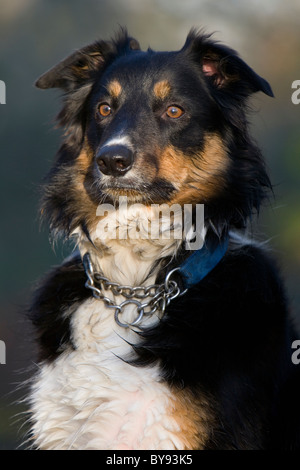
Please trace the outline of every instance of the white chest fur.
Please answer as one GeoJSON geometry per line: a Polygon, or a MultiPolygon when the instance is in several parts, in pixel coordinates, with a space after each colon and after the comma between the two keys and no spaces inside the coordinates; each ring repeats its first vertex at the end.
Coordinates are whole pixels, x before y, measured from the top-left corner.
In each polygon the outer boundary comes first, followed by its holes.
{"type": "MultiPolygon", "coordinates": [[[[71,317],[72,342],[76,348],[64,351],[52,364],[42,364],[31,391],[31,406],[33,418],[32,432],[37,446],[44,449],[183,449],[184,445],[180,438],[181,430],[173,412],[174,402],[170,389],[160,380],[158,366],[137,368],[125,362],[132,350],[128,342],[136,343],[139,339],[133,331],[119,327],[114,320],[114,312],[106,307],[102,301],[91,298],[83,303],[71,317]]],[[[156,273],[150,271],[158,258],[175,253],[180,242],[176,240],[116,240],[111,238],[109,233],[99,241],[94,232],[93,239],[97,250],[91,250],[91,246],[80,233],[79,246],[82,254],[89,249],[94,264],[101,269],[103,273],[113,281],[135,285],[149,285],[153,283],[156,273]]],[[[126,313],[129,319],[133,306],[129,306],[126,313]]],[[[154,317],[151,322],[159,320],[154,317]]]]}
{"type": "Polygon", "coordinates": [[[183,449],[183,444],[179,439],[180,429],[176,421],[172,416],[172,399],[170,391],[160,380],[157,368],[136,368],[119,359],[130,353],[130,348],[121,336],[132,339],[133,333],[119,328],[112,320],[111,312],[96,300],[92,299],[85,302],[77,311],[72,320],[76,350],[66,351],[51,365],[42,365],[32,391],[31,402],[34,423],[32,431],[38,446],[44,449],[183,449]]]}

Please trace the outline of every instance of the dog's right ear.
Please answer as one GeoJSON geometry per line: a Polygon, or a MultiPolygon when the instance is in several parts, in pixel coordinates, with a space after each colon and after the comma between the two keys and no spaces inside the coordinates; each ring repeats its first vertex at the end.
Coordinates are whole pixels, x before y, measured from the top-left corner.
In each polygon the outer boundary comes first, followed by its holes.
{"type": "Polygon", "coordinates": [[[43,89],[52,88],[60,88],[68,92],[72,91],[91,78],[94,72],[100,70],[106,61],[114,52],[115,48],[113,42],[98,41],[81,49],[76,51],[72,54],[63,60],[39,77],[35,84],[39,88],[43,89]]]}
{"type": "Polygon", "coordinates": [[[46,72],[36,81],[35,85],[39,88],[43,89],[54,88],[60,88],[65,92],[63,98],[63,106],[57,117],[58,123],[66,129],[65,137],[65,141],[69,146],[79,144],[83,138],[83,119],[82,114],[85,102],[99,73],[117,57],[126,54],[130,51],[139,50],[139,45],[137,41],[129,36],[125,28],[120,28],[118,35],[111,41],[98,41],[82,48],[76,51],[46,72]]]}

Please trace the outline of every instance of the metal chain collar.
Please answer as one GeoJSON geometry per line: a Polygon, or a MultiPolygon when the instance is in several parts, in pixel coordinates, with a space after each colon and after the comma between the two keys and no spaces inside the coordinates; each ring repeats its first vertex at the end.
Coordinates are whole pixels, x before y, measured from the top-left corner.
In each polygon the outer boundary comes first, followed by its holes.
{"type": "Polygon", "coordinates": [[[112,282],[101,273],[94,271],[90,258],[89,253],[86,253],[83,258],[83,263],[88,280],[84,283],[87,288],[91,289],[95,298],[101,300],[107,308],[115,309],[114,317],[117,324],[121,327],[126,328],[139,325],[142,321],[144,317],[150,317],[157,311],[164,313],[166,308],[173,299],[183,294],[175,281],[170,279],[172,275],[178,268],[173,269],[166,275],[164,284],[155,284],[148,286],[138,286],[134,287],[126,285],[122,285],[112,282]],[[124,312],[124,308],[130,304],[135,306],[137,316],[135,320],[129,323],[121,322],[119,317],[124,312]],[[112,292],[114,296],[123,296],[126,300],[118,304],[103,294],[102,290],[108,290],[112,292]]]}

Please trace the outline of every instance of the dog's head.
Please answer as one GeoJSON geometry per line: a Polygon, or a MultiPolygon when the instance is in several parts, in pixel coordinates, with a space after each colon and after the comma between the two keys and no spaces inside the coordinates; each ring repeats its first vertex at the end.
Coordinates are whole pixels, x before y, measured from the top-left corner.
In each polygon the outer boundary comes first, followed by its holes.
{"type": "Polygon", "coordinates": [[[272,97],[270,85],[259,76],[232,50],[211,40],[210,36],[191,31],[182,50],[174,52],[141,51],[138,42],[122,31],[114,41],[99,41],[75,52],[39,78],[36,84],[39,88],[61,88],[64,92],[64,105],[58,117],[60,124],[66,128],[65,140],[58,154],[58,159],[49,176],[44,199],[44,211],[50,218],[52,228],[71,233],[78,225],[87,230],[95,224],[97,205],[105,201],[116,202],[120,196],[128,196],[128,202],[182,204],[205,203],[207,216],[214,226],[234,225],[241,226],[254,208],[258,209],[266,189],[270,184],[259,152],[249,138],[245,113],[246,100],[252,93],[261,91],[272,97]]]}

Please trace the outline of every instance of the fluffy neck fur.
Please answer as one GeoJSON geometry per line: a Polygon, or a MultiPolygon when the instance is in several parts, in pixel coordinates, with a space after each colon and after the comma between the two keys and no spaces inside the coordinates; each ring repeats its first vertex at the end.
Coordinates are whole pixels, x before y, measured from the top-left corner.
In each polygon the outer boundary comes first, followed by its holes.
{"type": "Polygon", "coordinates": [[[158,209],[154,207],[146,207],[137,204],[130,206],[110,211],[107,215],[101,218],[95,230],[90,233],[90,241],[79,228],[76,232],[78,247],[82,256],[88,251],[95,270],[100,270],[110,281],[132,286],[153,284],[160,267],[166,258],[174,256],[182,243],[182,231],[180,235],[175,222],[166,215],[158,216],[158,209]]]}
{"type": "MultiPolygon", "coordinates": [[[[94,270],[100,272],[112,282],[130,286],[148,286],[155,284],[158,272],[176,253],[182,243],[182,234],[176,233],[174,219],[163,215],[158,218],[157,209],[152,207],[147,207],[135,204],[125,209],[121,207],[110,211],[101,218],[96,228],[90,232],[90,241],[80,229],[76,231],[78,247],[82,257],[88,251],[94,270]]],[[[125,306],[121,316],[122,322],[130,323],[137,318],[136,304],[132,303],[125,306]]],[[[126,298],[122,296],[115,296],[112,291],[102,289],[103,294],[113,301],[116,305],[120,305],[126,298]]],[[[156,320],[157,312],[152,319],[151,315],[143,320],[143,325],[151,326],[156,320]]],[[[111,309],[106,309],[112,315],[111,309]]]]}

